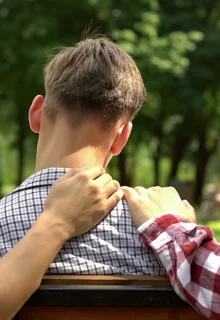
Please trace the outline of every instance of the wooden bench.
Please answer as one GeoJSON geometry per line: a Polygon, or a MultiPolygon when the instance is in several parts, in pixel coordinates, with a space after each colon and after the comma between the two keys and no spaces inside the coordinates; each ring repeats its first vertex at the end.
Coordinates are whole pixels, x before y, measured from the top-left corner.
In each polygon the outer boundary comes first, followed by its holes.
{"type": "Polygon", "coordinates": [[[86,319],[93,320],[121,320],[125,319],[140,320],[184,320],[188,319],[193,320],[205,319],[196,313],[191,307],[177,296],[171,287],[167,277],[144,276],[45,276],[39,289],[27,302],[14,319],[19,320],[71,320],[75,319],[80,320],[86,319]]]}

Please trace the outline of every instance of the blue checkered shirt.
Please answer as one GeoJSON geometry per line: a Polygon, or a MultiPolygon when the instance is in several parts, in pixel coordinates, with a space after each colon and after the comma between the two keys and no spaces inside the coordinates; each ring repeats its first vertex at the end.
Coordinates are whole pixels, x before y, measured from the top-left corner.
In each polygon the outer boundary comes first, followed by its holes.
{"type": "MultiPolygon", "coordinates": [[[[132,222],[126,201],[122,200],[101,223],[83,235],[69,240],[60,251],[54,261],[50,266],[47,272],[49,274],[112,274],[135,275],[151,274],[152,275],[166,275],[165,269],[159,263],[152,252],[148,250],[139,236],[132,222]]],[[[4,256],[27,232],[43,210],[46,197],[54,181],[59,178],[69,170],[65,168],[49,168],[36,173],[31,176],[26,180],[16,189],[0,201],[0,257],[4,256]]]]}

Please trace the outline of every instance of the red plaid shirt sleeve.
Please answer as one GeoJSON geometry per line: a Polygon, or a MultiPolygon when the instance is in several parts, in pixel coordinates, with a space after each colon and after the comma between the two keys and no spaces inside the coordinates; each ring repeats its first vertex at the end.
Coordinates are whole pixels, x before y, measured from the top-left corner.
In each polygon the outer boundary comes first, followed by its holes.
{"type": "Polygon", "coordinates": [[[151,219],[139,227],[138,231],[144,240],[147,246],[151,248],[168,273],[171,283],[175,291],[180,297],[188,302],[200,313],[211,320],[220,319],[220,246],[213,237],[213,233],[210,228],[203,226],[199,226],[189,221],[183,216],[176,214],[162,214],[155,219],[151,219]]]}

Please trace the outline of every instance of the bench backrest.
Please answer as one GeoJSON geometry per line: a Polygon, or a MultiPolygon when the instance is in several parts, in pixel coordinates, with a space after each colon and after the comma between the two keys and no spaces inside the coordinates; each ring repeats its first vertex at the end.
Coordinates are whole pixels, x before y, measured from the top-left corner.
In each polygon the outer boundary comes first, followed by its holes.
{"type": "Polygon", "coordinates": [[[39,319],[44,320],[56,320],[60,319],[65,320],[75,319],[80,320],[85,319],[89,316],[89,320],[111,320],[124,319],[128,320],[132,319],[138,320],[142,319],[159,320],[180,320],[187,319],[194,320],[205,319],[199,315],[187,304],[177,296],[171,287],[167,277],[142,276],[45,276],[39,289],[28,301],[18,314],[16,319],[23,320],[35,320],[39,319]]]}

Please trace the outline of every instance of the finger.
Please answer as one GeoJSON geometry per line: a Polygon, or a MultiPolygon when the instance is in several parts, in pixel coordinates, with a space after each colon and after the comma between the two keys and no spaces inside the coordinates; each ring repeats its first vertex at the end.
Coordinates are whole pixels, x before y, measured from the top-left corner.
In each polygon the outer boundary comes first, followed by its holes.
{"type": "Polygon", "coordinates": [[[89,178],[93,179],[97,179],[100,176],[105,172],[105,169],[101,166],[96,166],[92,168],[86,170],[86,174],[89,178]]]}
{"type": "Polygon", "coordinates": [[[107,184],[106,185],[103,189],[104,193],[105,191],[106,197],[107,198],[108,198],[115,192],[120,188],[120,184],[117,182],[119,181],[113,180],[111,181],[107,184]]]}
{"type": "Polygon", "coordinates": [[[125,186],[121,187],[122,191],[123,189],[124,195],[124,196],[127,202],[133,201],[131,200],[135,198],[136,198],[138,194],[136,190],[132,188],[125,186]]]}
{"type": "Polygon", "coordinates": [[[168,186],[168,187],[161,188],[163,189],[173,193],[173,194],[177,194],[180,198],[180,196],[177,190],[172,186],[168,186]]]}
{"type": "Polygon", "coordinates": [[[103,174],[96,179],[95,182],[99,187],[103,188],[108,184],[109,184],[110,181],[112,181],[112,177],[109,174],[105,173],[103,174]]]}
{"type": "Polygon", "coordinates": [[[139,186],[138,186],[133,189],[140,195],[145,195],[147,191],[148,190],[143,187],[139,186]]]}
{"type": "Polygon", "coordinates": [[[194,209],[187,200],[183,200],[183,202],[187,209],[191,211],[193,213],[195,213],[194,209]]]}
{"type": "Polygon", "coordinates": [[[161,191],[162,188],[159,186],[155,186],[153,187],[152,187],[146,190],[156,191],[155,192],[161,191]]]}
{"type": "Polygon", "coordinates": [[[187,200],[183,200],[183,202],[185,206],[190,213],[191,213],[192,217],[194,220],[195,222],[196,220],[196,214],[194,209],[193,206],[191,206],[189,202],[187,200]]]}
{"type": "Polygon", "coordinates": [[[87,169],[87,166],[82,166],[84,167],[73,168],[66,173],[60,178],[56,181],[59,182],[60,182],[68,179],[83,171],[87,169]]]}
{"type": "Polygon", "coordinates": [[[124,193],[122,189],[120,188],[107,199],[106,202],[107,213],[109,213],[118,203],[123,197],[124,193]]]}
{"type": "Polygon", "coordinates": [[[152,187],[145,189],[145,194],[151,194],[153,191],[154,193],[157,192],[157,193],[161,191],[163,189],[159,186],[155,186],[153,187],[152,187]]]}
{"type": "Polygon", "coordinates": [[[170,198],[172,195],[172,198],[178,200],[178,201],[182,201],[182,200],[179,193],[178,192],[174,187],[170,186],[169,187],[165,187],[161,188],[161,191],[162,195],[168,198],[170,198]]]}

